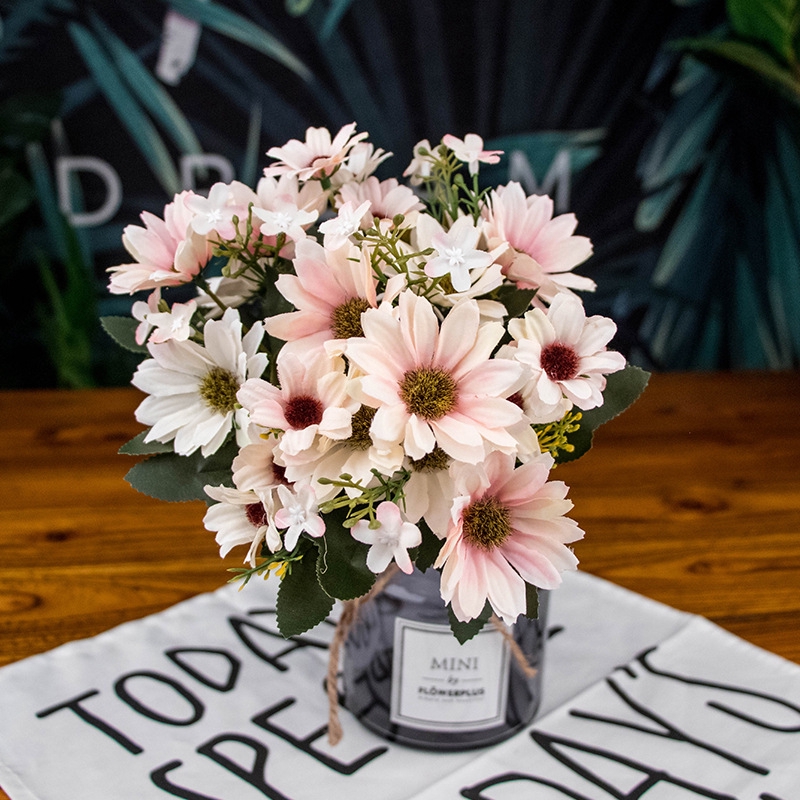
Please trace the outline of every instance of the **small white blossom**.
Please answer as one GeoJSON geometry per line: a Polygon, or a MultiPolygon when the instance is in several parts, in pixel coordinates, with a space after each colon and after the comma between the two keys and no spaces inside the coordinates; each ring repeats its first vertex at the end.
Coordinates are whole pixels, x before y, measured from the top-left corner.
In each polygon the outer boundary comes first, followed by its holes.
{"type": "Polygon", "coordinates": [[[316,539],[325,533],[325,522],[319,514],[316,498],[313,488],[309,485],[297,486],[295,492],[285,486],[281,485],[276,488],[283,507],[275,515],[275,521],[278,527],[287,529],[284,535],[284,546],[288,551],[292,551],[296,545],[301,533],[305,532],[316,539]]]}
{"type": "Polygon", "coordinates": [[[156,329],[150,337],[150,342],[157,343],[165,342],[169,340],[186,341],[192,334],[191,320],[197,309],[197,303],[195,299],[185,303],[175,303],[170,311],[164,312],[148,313],[145,321],[156,329]]]}
{"type": "Polygon", "coordinates": [[[379,524],[378,528],[372,528],[366,520],[359,521],[351,530],[352,536],[358,541],[371,545],[367,555],[367,566],[374,573],[382,573],[393,560],[403,572],[410,574],[414,568],[407,550],[421,544],[421,532],[417,526],[404,520],[399,508],[394,502],[384,501],[376,508],[376,517],[379,524]]]}
{"type": "Polygon", "coordinates": [[[494,262],[494,255],[476,247],[481,234],[481,230],[475,227],[470,217],[460,217],[448,231],[439,231],[432,236],[431,243],[437,254],[425,264],[425,274],[431,277],[441,277],[449,274],[453,288],[460,293],[469,290],[471,283],[470,271],[476,269],[484,269],[494,262]]]}
{"type": "Polygon", "coordinates": [[[340,209],[337,216],[319,225],[320,232],[324,234],[324,247],[335,250],[347,243],[350,236],[360,229],[361,220],[371,206],[370,200],[366,200],[356,208],[352,202],[345,202],[340,209]]]}
{"type": "Polygon", "coordinates": [[[483,149],[483,138],[476,134],[470,133],[462,140],[450,134],[443,136],[442,143],[450,149],[459,160],[468,164],[469,174],[474,175],[479,171],[479,162],[490,164],[498,163],[503,152],[502,150],[495,150],[491,151],[483,149]]]}

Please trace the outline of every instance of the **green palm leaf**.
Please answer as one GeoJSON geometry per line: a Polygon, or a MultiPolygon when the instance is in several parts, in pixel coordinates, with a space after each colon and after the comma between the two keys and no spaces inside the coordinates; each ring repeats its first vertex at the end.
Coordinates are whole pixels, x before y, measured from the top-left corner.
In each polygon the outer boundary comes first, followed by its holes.
{"type": "Polygon", "coordinates": [[[746,39],[751,39],[766,43],[788,65],[793,65],[796,61],[795,43],[800,25],[800,2],[796,0],[760,0],[756,3],[751,0],[727,0],[726,6],[729,19],[733,28],[738,35],[746,39]]]}
{"type": "Polygon", "coordinates": [[[312,74],[308,67],[286,46],[265,30],[248,19],[214,2],[202,0],[163,0],[174,10],[226,36],[250,47],[266,55],[289,69],[305,81],[311,81],[312,74]]]}
{"type": "Polygon", "coordinates": [[[183,153],[198,154],[202,152],[202,146],[181,110],[169,94],[144,65],[139,57],[128,48],[108,27],[96,14],[91,14],[90,20],[94,29],[107,48],[117,68],[120,75],[140,102],[170,136],[175,144],[183,153]]]}
{"type": "Polygon", "coordinates": [[[9,12],[2,18],[0,32],[0,64],[14,59],[18,53],[30,44],[24,33],[35,24],[43,24],[52,21],[52,11],[72,12],[75,7],[72,0],[25,0],[25,2],[17,2],[12,5],[9,12]]]}
{"type": "Polygon", "coordinates": [[[68,30],[86,65],[114,111],[137,145],[164,189],[170,196],[180,191],[180,181],[177,170],[165,144],[155,127],[124,83],[117,69],[93,35],[83,26],[77,23],[69,23],[68,30]]]}

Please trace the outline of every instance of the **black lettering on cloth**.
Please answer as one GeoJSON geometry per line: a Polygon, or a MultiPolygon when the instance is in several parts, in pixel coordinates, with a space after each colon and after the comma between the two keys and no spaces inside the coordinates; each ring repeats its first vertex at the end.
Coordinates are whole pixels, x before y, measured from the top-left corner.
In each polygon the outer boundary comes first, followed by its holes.
{"type": "Polygon", "coordinates": [[[487,789],[507,783],[516,782],[524,782],[533,783],[558,790],[563,796],[575,800],[594,800],[584,795],[576,793],[564,786],[539,777],[520,773],[505,773],[469,787],[462,788],[460,792],[461,796],[470,800],[492,800],[482,793],[487,789]]]}
{"type": "Polygon", "coordinates": [[[694,737],[679,729],[657,714],[636,701],[629,695],[615,682],[613,678],[609,677],[605,680],[607,684],[627,706],[640,715],[656,723],[663,730],[658,730],[645,726],[614,718],[573,709],[569,711],[570,716],[599,722],[638,731],[657,737],[687,743],[721,757],[742,768],[758,774],[765,775],[769,774],[769,770],[764,767],[745,760],[734,754],[694,737]]]}
{"type": "Polygon", "coordinates": [[[210,688],[224,693],[234,689],[242,663],[235,656],[223,649],[205,648],[170,648],[164,654],[185,672],[199,682],[210,688]],[[227,661],[227,678],[223,681],[216,680],[207,673],[201,671],[184,657],[188,654],[197,654],[219,656],[227,661]]]}
{"type": "MultiPolygon", "coordinates": [[[[310,638],[300,636],[289,639],[284,638],[278,630],[261,625],[242,617],[229,617],[228,621],[234,631],[242,642],[252,653],[278,670],[283,672],[289,670],[289,666],[280,659],[295,651],[308,647],[313,647],[319,649],[327,649],[327,645],[310,638]],[[280,643],[280,650],[274,653],[266,651],[261,645],[257,643],[250,631],[254,631],[276,640],[280,643]]],[[[270,613],[268,609],[262,612],[250,612],[253,613],[270,613]]]]}
{"type": "Polygon", "coordinates": [[[119,678],[114,685],[115,693],[135,711],[149,718],[164,724],[179,726],[190,726],[202,718],[205,708],[199,699],[175,679],[159,673],[145,670],[126,674],[119,678]],[[131,694],[126,685],[129,680],[134,678],[146,678],[160,683],[170,687],[188,702],[192,708],[192,712],[190,716],[184,719],[178,719],[166,716],[162,713],[147,706],[131,694]]]}
{"type": "Polygon", "coordinates": [[[294,704],[296,700],[290,697],[254,716],[251,721],[263,729],[281,738],[303,752],[311,756],[326,766],[343,775],[351,775],[365,765],[384,753],[388,751],[388,747],[377,747],[351,762],[346,763],[314,748],[312,744],[326,734],[329,726],[323,725],[302,739],[295,736],[290,732],[273,724],[270,718],[294,704]]]}
{"type": "Polygon", "coordinates": [[[68,708],[84,721],[101,731],[111,738],[131,753],[136,754],[142,753],[144,749],[108,723],[82,706],[81,701],[100,694],[99,690],[91,690],[81,695],[59,704],[37,712],[36,717],[42,719],[62,709],[68,708]]]}
{"type": "Polygon", "coordinates": [[[216,798],[187,789],[171,782],[167,775],[181,766],[183,762],[179,760],[174,760],[162,766],[150,773],[151,780],[156,787],[184,800],[221,800],[216,798]]]}
{"type": "Polygon", "coordinates": [[[655,675],[691,685],[700,686],[729,692],[733,695],[740,695],[752,697],[790,710],[798,716],[798,724],[791,726],[779,725],[752,716],[742,711],[712,700],[706,702],[706,706],[735,717],[752,725],[778,732],[787,733],[800,733],[800,707],[782,698],[772,695],[741,687],[701,680],[658,669],[649,662],[648,657],[657,648],[652,648],[639,655],[637,659],[648,672],[655,675]]]}
{"type": "Polygon", "coordinates": [[[219,735],[197,748],[197,752],[208,757],[230,772],[256,788],[272,800],[290,800],[288,798],[266,782],[265,775],[266,763],[269,751],[263,743],[243,735],[232,733],[226,733],[219,735]],[[229,757],[215,749],[219,745],[227,742],[238,742],[250,748],[253,752],[253,761],[250,767],[244,767],[229,757]]]}
{"type": "Polygon", "coordinates": [[[577,774],[605,791],[616,800],[640,800],[652,787],[671,785],[692,792],[698,796],[712,800],[738,800],[734,796],[721,793],[681,779],[665,771],[643,764],[611,751],[594,747],[564,738],[550,735],[541,731],[534,730],[529,733],[534,741],[549,754],[577,774]],[[579,756],[572,757],[565,752],[566,749],[599,757],[642,773],[642,780],[629,791],[625,791],[610,784],[578,760],[579,756]]]}

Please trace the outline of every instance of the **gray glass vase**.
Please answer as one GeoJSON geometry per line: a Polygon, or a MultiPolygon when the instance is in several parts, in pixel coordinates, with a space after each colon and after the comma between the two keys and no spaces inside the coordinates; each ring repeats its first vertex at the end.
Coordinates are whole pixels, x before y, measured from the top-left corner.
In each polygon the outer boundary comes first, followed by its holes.
{"type": "Polygon", "coordinates": [[[521,616],[510,631],[529,666],[537,671],[532,677],[524,672],[499,630],[490,622],[472,639],[461,646],[450,629],[448,611],[439,594],[440,573],[430,568],[424,573],[416,570],[409,576],[399,571],[375,597],[363,604],[344,644],[343,669],[344,705],[367,727],[389,740],[411,746],[444,751],[464,750],[495,744],[513,735],[532,721],[540,703],[548,592],[539,592],[539,618],[533,621],[521,616]]]}

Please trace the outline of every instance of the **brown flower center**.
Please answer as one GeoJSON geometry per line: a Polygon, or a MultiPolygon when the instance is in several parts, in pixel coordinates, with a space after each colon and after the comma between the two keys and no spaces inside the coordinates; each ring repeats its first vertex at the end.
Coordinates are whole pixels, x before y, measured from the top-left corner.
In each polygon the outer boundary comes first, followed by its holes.
{"type": "Polygon", "coordinates": [[[542,349],[540,361],[542,369],[553,382],[570,380],[578,376],[579,356],[571,346],[558,342],[553,342],[542,349]]]}
{"type": "Polygon", "coordinates": [[[208,406],[220,413],[225,414],[236,409],[237,404],[236,393],[240,387],[236,376],[228,370],[221,367],[214,367],[207,373],[199,387],[199,394],[208,406]]]}
{"type": "Polygon", "coordinates": [[[434,472],[447,469],[452,459],[437,444],[432,451],[424,456],[420,459],[410,459],[412,470],[415,472],[434,472]]]}
{"type": "Polygon", "coordinates": [[[245,511],[248,522],[255,528],[259,528],[267,524],[267,515],[262,503],[260,501],[255,503],[249,504],[245,507],[245,511]]]}
{"type": "Polygon", "coordinates": [[[345,440],[345,444],[353,450],[357,450],[361,451],[369,449],[372,445],[372,440],[370,434],[370,430],[371,424],[377,409],[362,405],[355,413],[352,418],[352,435],[345,440]]]}
{"type": "Polygon", "coordinates": [[[363,337],[361,318],[362,313],[371,307],[366,299],[359,297],[353,297],[334,309],[331,316],[331,328],[335,339],[345,339],[353,337],[363,337]]]}
{"type": "Polygon", "coordinates": [[[478,500],[474,501],[465,509],[462,515],[463,535],[467,542],[474,546],[484,550],[489,551],[501,545],[511,533],[510,510],[493,496],[486,496],[478,500]]]}
{"type": "Polygon", "coordinates": [[[456,404],[458,394],[456,382],[448,372],[437,368],[419,368],[405,373],[400,385],[400,395],[406,406],[408,413],[416,415],[426,420],[438,420],[453,410],[456,404]]]}
{"type": "Polygon", "coordinates": [[[291,398],[286,404],[284,411],[284,415],[289,427],[295,430],[300,430],[321,422],[323,414],[323,408],[321,403],[317,398],[307,395],[302,395],[291,398]]]}

